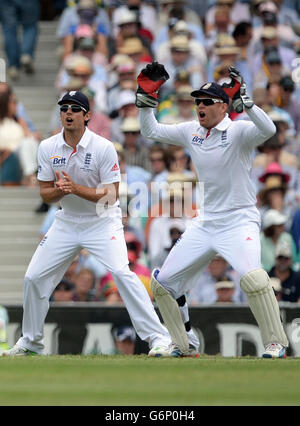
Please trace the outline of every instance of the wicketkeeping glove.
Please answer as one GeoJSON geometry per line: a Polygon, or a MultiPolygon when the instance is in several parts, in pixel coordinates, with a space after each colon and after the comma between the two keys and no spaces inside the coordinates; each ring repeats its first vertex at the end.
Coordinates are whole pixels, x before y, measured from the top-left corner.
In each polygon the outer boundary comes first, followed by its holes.
{"type": "Polygon", "coordinates": [[[233,67],[229,67],[229,76],[231,77],[231,81],[229,84],[225,82],[222,86],[223,89],[232,100],[232,105],[235,112],[240,113],[244,110],[244,107],[250,109],[254,104],[247,94],[246,89],[246,85],[241,75],[237,69],[233,67]]]}
{"type": "Polygon", "coordinates": [[[136,106],[140,108],[149,107],[154,108],[158,106],[158,91],[161,86],[169,79],[169,75],[163,66],[157,62],[152,63],[147,65],[140,73],[137,78],[138,86],[136,93],[136,106]]]}

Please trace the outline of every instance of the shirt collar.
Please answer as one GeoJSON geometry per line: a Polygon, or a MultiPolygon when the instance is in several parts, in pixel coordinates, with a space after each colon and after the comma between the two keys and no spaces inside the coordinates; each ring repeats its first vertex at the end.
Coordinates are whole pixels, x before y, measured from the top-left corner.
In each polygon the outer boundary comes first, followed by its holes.
{"type": "Polygon", "coordinates": [[[215,128],[216,129],[220,131],[224,131],[227,130],[230,125],[232,120],[229,117],[227,113],[226,114],[223,120],[216,125],[215,128]]]}
{"type": "MultiPolygon", "coordinates": [[[[84,148],[86,148],[91,138],[91,132],[86,126],[85,131],[81,139],[77,145],[77,147],[81,146],[84,148]]],[[[60,133],[59,144],[61,146],[65,144],[65,145],[70,146],[65,142],[64,137],[64,129],[62,129],[60,133]]]]}

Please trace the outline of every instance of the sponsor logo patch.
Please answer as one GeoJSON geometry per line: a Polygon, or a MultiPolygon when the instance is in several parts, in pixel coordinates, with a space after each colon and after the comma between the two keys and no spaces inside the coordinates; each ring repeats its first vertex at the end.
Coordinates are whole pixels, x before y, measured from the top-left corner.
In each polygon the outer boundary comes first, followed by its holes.
{"type": "Polygon", "coordinates": [[[204,140],[204,138],[199,136],[200,135],[195,134],[191,135],[193,136],[191,144],[192,143],[194,145],[201,146],[204,140]]]}
{"type": "Polygon", "coordinates": [[[119,165],[118,167],[117,163],[115,163],[111,170],[112,171],[118,171],[119,169],[119,165]]]}
{"type": "Polygon", "coordinates": [[[50,161],[51,159],[52,161],[53,166],[61,166],[66,165],[66,158],[59,156],[54,156],[50,157],[50,161]]]}

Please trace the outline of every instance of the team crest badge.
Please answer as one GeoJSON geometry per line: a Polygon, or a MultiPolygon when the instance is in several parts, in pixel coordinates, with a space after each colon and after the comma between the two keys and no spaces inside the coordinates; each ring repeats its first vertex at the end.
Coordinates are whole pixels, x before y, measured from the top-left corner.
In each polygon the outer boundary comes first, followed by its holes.
{"type": "Polygon", "coordinates": [[[202,89],[209,89],[211,87],[211,83],[208,83],[203,86],[202,85],[202,89]]]}

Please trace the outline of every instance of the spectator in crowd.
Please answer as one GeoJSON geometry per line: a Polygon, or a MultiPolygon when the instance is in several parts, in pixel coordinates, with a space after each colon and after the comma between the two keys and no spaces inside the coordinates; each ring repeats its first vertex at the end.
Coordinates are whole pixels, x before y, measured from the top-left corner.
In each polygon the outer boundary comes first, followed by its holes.
{"type": "Polygon", "coordinates": [[[0,3],[0,17],[2,25],[4,37],[4,45],[6,54],[8,61],[8,75],[12,80],[16,80],[19,76],[20,67],[23,67],[26,73],[30,74],[34,72],[34,59],[37,41],[38,39],[38,26],[40,14],[40,2],[37,0],[28,0],[25,2],[21,0],[2,0],[0,3]]]}
{"type": "Polygon", "coordinates": [[[165,63],[165,67],[168,71],[170,78],[166,83],[164,87],[163,91],[167,91],[174,90],[174,80],[177,73],[181,71],[185,71],[189,73],[190,84],[193,88],[200,87],[203,82],[205,78],[204,71],[201,66],[198,60],[192,56],[191,51],[189,40],[186,36],[182,35],[177,35],[170,40],[169,45],[171,56],[170,60],[165,63]]]}
{"type": "Polygon", "coordinates": [[[274,103],[277,106],[282,109],[283,109],[289,113],[293,120],[296,133],[296,135],[300,135],[300,101],[293,97],[293,93],[295,92],[295,83],[290,75],[283,75],[279,81],[278,86],[278,96],[274,103]]]}
{"type": "Polygon", "coordinates": [[[275,253],[275,264],[269,272],[270,277],[278,278],[280,281],[280,300],[286,302],[300,303],[300,272],[294,271],[292,267],[293,261],[293,254],[290,245],[285,243],[281,243],[277,245],[275,253]]]}
{"type": "Polygon", "coordinates": [[[239,47],[240,51],[240,57],[244,60],[249,62],[250,60],[249,47],[252,37],[253,33],[253,28],[251,22],[247,21],[242,21],[237,24],[234,29],[232,35],[236,43],[237,47],[239,47]]]}
{"type": "Polygon", "coordinates": [[[109,19],[107,12],[105,8],[99,8],[96,4],[95,0],[79,0],[77,3],[66,7],[61,15],[59,19],[56,35],[60,42],[61,46],[63,46],[65,37],[80,24],[95,25],[97,30],[99,27],[99,33],[108,34],[110,33],[111,27],[109,19]]]}
{"type": "Polygon", "coordinates": [[[234,271],[223,257],[217,254],[210,263],[207,268],[196,277],[196,284],[191,290],[188,295],[188,300],[190,305],[205,304],[212,304],[217,302],[216,282],[223,281],[225,276],[227,281],[233,281],[235,284],[235,288],[233,296],[233,300],[236,302],[245,302],[246,298],[239,285],[239,277],[235,271],[234,271]]]}
{"type": "Polygon", "coordinates": [[[9,318],[7,310],[5,307],[0,305],[0,356],[2,352],[9,349],[9,347],[7,341],[7,326],[9,322],[9,318]]]}
{"type": "Polygon", "coordinates": [[[216,282],[215,288],[217,296],[216,302],[214,303],[234,303],[234,299],[233,298],[235,290],[235,283],[229,279],[225,276],[222,280],[216,282]]]}
{"type": "Polygon", "coordinates": [[[97,50],[97,41],[92,28],[88,25],[80,25],[76,30],[74,37],[74,42],[72,42],[72,49],[64,55],[63,61],[61,65],[61,69],[59,73],[63,73],[67,65],[72,59],[73,57],[78,55],[87,57],[90,60],[93,67],[93,72],[97,80],[103,81],[107,82],[106,66],[107,68],[108,62],[106,56],[101,51],[97,50]]]}
{"type": "Polygon", "coordinates": [[[208,10],[206,16],[205,26],[205,30],[206,34],[214,27],[214,20],[216,9],[220,7],[225,7],[228,9],[230,16],[230,22],[235,25],[243,21],[251,21],[251,16],[250,12],[249,3],[233,0],[218,0],[213,2],[213,4],[208,10]]]}
{"type": "Polygon", "coordinates": [[[300,198],[296,191],[289,187],[290,175],[283,172],[279,163],[271,163],[267,168],[264,174],[260,178],[260,182],[263,182],[264,186],[262,190],[259,191],[258,196],[258,207],[263,218],[265,213],[270,209],[274,209],[287,216],[288,220],[285,226],[287,230],[291,230],[292,220],[294,215],[299,208],[300,202],[300,198]]]}
{"type": "Polygon", "coordinates": [[[138,116],[138,109],[135,104],[135,94],[133,90],[121,90],[118,94],[115,113],[116,117],[111,120],[111,133],[113,141],[117,141],[122,144],[124,143],[124,136],[121,130],[121,125],[125,118],[130,117],[134,117],[134,118],[138,116]]]}
{"type": "Polygon", "coordinates": [[[144,48],[144,52],[152,57],[152,51],[151,44],[153,40],[152,34],[147,31],[147,33],[141,28],[141,24],[138,16],[136,12],[125,8],[120,8],[117,15],[116,22],[118,27],[118,31],[114,39],[114,45],[111,52],[110,51],[110,56],[120,51],[126,39],[134,38],[138,38],[141,42],[144,48]]]}
{"type": "Polygon", "coordinates": [[[97,300],[95,292],[95,276],[92,270],[85,268],[81,268],[74,278],[74,289],[73,294],[72,301],[85,302],[93,301],[97,300]]]}
{"type": "Polygon", "coordinates": [[[259,190],[262,186],[260,183],[264,181],[258,179],[265,173],[268,166],[269,166],[273,163],[279,163],[280,166],[283,172],[290,175],[289,187],[293,189],[296,189],[297,178],[299,162],[298,158],[295,155],[288,152],[280,142],[278,132],[275,135],[259,147],[258,153],[254,159],[253,163],[252,174],[252,178],[254,183],[259,190]]]}
{"type": "Polygon", "coordinates": [[[140,126],[139,121],[137,117],[128,117],[123,120],[120,130],[123,134],[124,139],[124,143],[123,143],[125,159],[127,164],[133,166],[138,166],[150,172],[151,168],[151,164],[149,160],[149,148],[142,144],[141,141],[140,126]]]}
{"type": "Polygon", "coordinates": [[[107,112],[108,108],[107,101],[107,95],[106,84],[104,80],[99,79],[95,73],[91,60],[87,57],[82,55],[76,54],[77,55],[72,55],[65,65],[65,69],[62,70],[62,72],[58,73],[55,84],[61,97],[65,92],[64,88],[69,84],[70,79],[75,78],[81,80],[82,87],[86,86],[95,92],[94,103],[95,101],[95,109],[98,111],[107,112]]]}
{"type": "Polygon", "coordinates": [[[230,35],[225,33],[218,36],[217,41],[215,45],[211,59],[208,64],[207,77],[208,81],[214,81],[214,73],[217,66],[218,65],[225,62],[233,64],[235,68],[237,68],[242,75],[247,85],[247,91],[252,94],[253,77],[250,72],[247,60],[241,59],[241,52],[240,48],[236,44],[235,39],[230,35]]]}
{"type": "Polygon", "coordinates": [[[0,83],[0,163],[1,167],[0,176],[2,185],[18,185],[22,184],[28,186],[34,185],[36,180],[35,175],[37,168],[37,162],[36,158],[37,154],[38,142],[31,133],[24,119],[17,117],[17,106],[18,102],[15,94],[7,83],[0,83]]]}
{"type": "Polygon", "coordinates": [[[73,291],[75,287],[75,285],[64,278],[58,285],[54,291],[51,297],[50,301],[53,302],[69,302],[73,300],[73,291]]]}
{"type": "Polygon", "coordinates": [[[109,87],[108,92],[108,108],[110,116],[113,118],[117,117],[118,115],[123,116],[120,113],[120,109],[127,105],[133,105],[136,103],[132,101],[132,93],[135,93],[136,85],[136,65],[134,61],[127,55],[122,55],[122,59],[121,63],[117,64],[115,69],[116,71],[116,80],[113,85],[109,87]],[[130,103],[124,103],[124,97],[126,96],[127,101],[129,97],[128,95],[128,91],[132,92],[131,95],[131,99],[130,103]],[[123,91],[126,94],[122,94],[123,91]]]}
{"type": "Polygon", "coordinates": [[[264,215],[262,224],[261,239],[261,261],[264,269],[268,271],[274,266],[275,262],[275,254],[277,245],[285,243],[289,246],[292,253],[293,259],[296,259],[296,249],[295,244],[292,237],[290,233],[285,231],[285,225],[288,219],[289,218],[278,211],[274,209],[269,209],[264,215]]]}
{"type": "Polygon", "coordinates": [[[173,108],[167,109],[164,112],[164,114],[160,114],[160,118],[159,121],[164,124],[172,124],[195,120],[196,118],[195,106],[194,101],[190,94],[193,90],[191,86],[182,86],[177,90],[176,95],[176,102],[173,106],[173,108]]]}
{"type": "Polygon", "coordinates": [[[255,30],[253,36],[253,45],[257,48],[256,43],[265,27],[272,27],[277,30],[280,41],[281,44],[286,45],[293,48],[294,43],[298,40],[290,21],[289,23],[282,21],[279,10],[279,6],[276,2],[272,1],[263,1],[258,6],[258,12],[260,19],[259,26],[255,25],[255,30]]]}
{"type": "Polygon", "coordinates": [[[261,49],[257,52],[253,52],[253,61],[251,65],[251,70],[254,75],[264,67],[265,59],[267,53],[272,52],[276,52],[282,65],[284,72],[292,72],[292,65],[293,61],[296,57],[296,52],[291,48],[284,46],[283,47],[280,43],[278,30],[274,27],[268,26],[263,28],[260,39],[261,41],[261,49]]]}
{"type": "Polygon", "coordinates": [[[190,163],[190,159],[184,148],[181,146],[175,146],[171,145],[166,148],[166,153],[168,160],[168,168],[169,172],[174,173],[184,174],[189,178],[194,178],[195,174],[191,171],[189,161],[190,163]]]}
{"type": "Polygon", "coordinates": [[[62,42],[63,48],[63,58],[70,54],[79,47],[80,40],[79,40],[82,35],[82,31],[89,33],[84,36],[88,37],[94,41],[95,51],[99,53],[105,57],[103,58],[108,58],[108,42],[107,44],[108,34],[106,29],[103,24],[97,24],[96,19],[98,13],[98,9],[96,5],[93,1],[88,0],[86,4],[90,3],[92,7],[90,8],[84,8],[84,7],[79,10],[79,23],[70,27],[67,33],[63,38],[62,42]],[[87,10],[90,16],[86,16],[87,10]]]}
{"type": "Polygon", "coordinates": [[[140,0],[127,0],[126,5],[122,5],[114,9],[112,15],[113,30],[113,34],[116,35],[118,31],[118,24],[120,17],[124,13],[124,9],[135,13],[139,27],[139,32],[149,37],[153,38],[153,33],[155,33],[157,22],[157,11],[155,7],[155,2],[140,0]]]}
{"type": "Polygon", "coordinates": [[[206,32],[206,47],[208,54],[212,53],[216,43],[220,34],[232,34],[234,27],[231,22],[230,17],[230,10],[226,5],[222,5],[217,7],[215,11],[214,18],[214,22],[212,28],[206,32]]]}
{"type": "Polygon", "coordinates": [[[168,33],[170,20],[184,20],[188,25],[189,30],[193,35],[194,38],[201,43],[205,43],[205,39],[203,29],[202,22],[198,14],[189,8],[185,1],[181,0],[159,0],[159,6],[158,19],[153,46],[155,52],[160,44],[168,40],[168,33]]]}
{"type": "MultiPolygon", "coordinates": [[[[161,200],[160,209],[154,205],[153,208],[153,217],[148,217],[148,228],[146,236],[148,245],[148,254],[151,267],[155,267],[154,262],[158,262],[158,257],[167,247],[167,249],[171,247],[172,243],[170,229],[176,227],[183,233],[191,219],[190,217],[186,217],[183,213],[187,211],[184,204],[186,200],[184,198],[183,190],[179,188],[170,187],[169,191],[162,194],[165,198],[161,200]]],[[[185,181],[189,181],[187,177],[185,181]]]]}
{"type": "Polygon", "coordinates": [[[151,269],[152,271],[155,267],[160,268],[167,257],[167,256],[173,247],[180,238],[183,233],[185,229],[185,225],[179,221],[176,223],[172,223],[169,228],[169,236],[170,244],[171,245],[167,246],[166,242],[162,248],[161,246],[161,250],[156,254],[151,261],[151,269]]]}
{"type": "Polygon", "coordinates": [[[147,188],[151,178],[151,174],[143,168],[139,166],[131,165],[127,164],[123,146],[119,143],[114,143],[118,156],[120,171],[122,178],[122,182],[120,186],[119,192],[123,218],[123,225],[125,229],[133,231],[143,243],[144,244],[145,237],[144,237],[142,220],[143,216],[147,215],[148,207],[148,197],[147,188]],[[138,197],[139,203],[135,202],[134,197],[138,197]],[[130,205],[133,211],[129,210],[129,204],[133,204],[133,206],[130,205]],[[142,191],[140,190],[141,186],[144,187],[142,191]],[[134,230],[130,229],[133,225],[134,230]],[[122,199],[122,195],[124,199],[124,203],[122,199]]]}
{"type": "Polygon", "coordinates": [[[182,35],[188,38],[191,57],[192,57],[198,61],[203,73],[205,71],[207,63],[207,55],[205,47],[202,43],[196,40],[193,35],[189,30],[188,25],[184,20],[174,20],[170,20],[169,25],[169,39],[160,45],[155,55],[156,60],[160,63],[168,62],[171,60],[170,41],[173,37],[182,35]]]}
{"type": "Polygon", "coordinates": [[[283,66],[282,60],[277,49],[278,48],[266,48],[262,56],[262,64],[261,68],[256,70],[254,74],[254,79],[253,84],[254,88],[266,87],[274,84],[278,84],[284,73],[288,71],[283,66]]]}
{"type": "Polygon", "coordinates": [[[150,152],[151,172],[152,173],[151,180],[153,182],[162,182],[167,181],[168,171],[168,161],[165,148],[164,148],[162,144],[158,143],[154,143],[150,148],[150,152]]]}
{"type": "MultiPolygon", "coordinates": [[[[127,163],[126,158],[124,147],[120,143],[116,142],[114,144],[118,155],[120,170],[123,180],[127,185],[130,189],[131,184],[137,183],[141,182],[147,184],[151,178],[151,174],[141,166],[131,165],[127,163]]],[[[131,196],[136,195],[134,194],[130,194],[131,196]]]]}
{"type": "Polygon", "coordinates": [[[130,326],[120,326],[118,327],[116,326],[112,328],[112,334],[114,341],[116,354],[123,355],[133,355],[135,347],[136,335],[134,328],[130,326]]]}

